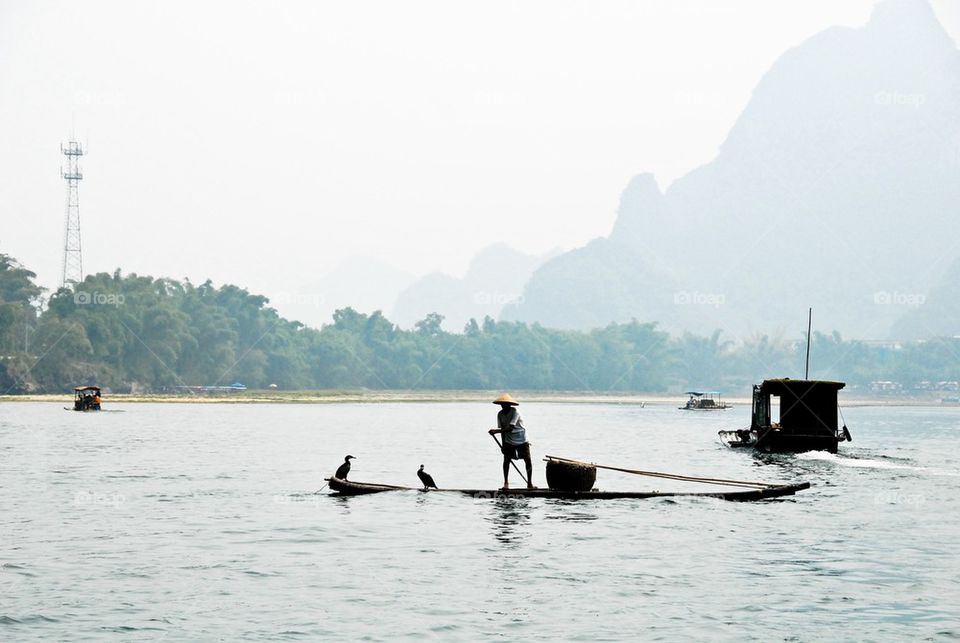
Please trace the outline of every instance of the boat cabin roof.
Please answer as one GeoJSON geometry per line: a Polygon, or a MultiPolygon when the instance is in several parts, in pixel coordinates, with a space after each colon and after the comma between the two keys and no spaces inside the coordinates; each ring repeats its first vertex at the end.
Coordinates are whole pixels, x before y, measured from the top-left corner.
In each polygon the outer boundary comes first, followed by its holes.
{"type": "Polygon", "coordinates": [[[684,394],[698,397],[706,395],[719,395],[719,391],[705,391],[699,392],[693,391],[689,391],[684,394]]]}
{"type": "Polygon", "coordinates": [[[781,395],[784,393],[795,393],[799,391],[804,392],[816,386],[820,390],[831,390],[838,391],[846,386],[844,382],[825,380],[809,380],[785,378],[776,378],[772,379],[764,380],[760,386],[760,392],[766,394],[781,395]]]}
{"type": "Polygon", "coordinates": [[[94,391],[99,392],[101,389],[97,386],[83,386],[79,387],[75,387],[74,390],[75,392],[94,391]]]}

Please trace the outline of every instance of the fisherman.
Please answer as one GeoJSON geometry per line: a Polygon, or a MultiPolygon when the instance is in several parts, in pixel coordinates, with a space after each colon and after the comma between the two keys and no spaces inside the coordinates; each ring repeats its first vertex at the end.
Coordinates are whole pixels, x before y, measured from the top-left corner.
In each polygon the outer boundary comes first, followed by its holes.
{"type": "Polygon", "coordinates": [[[101,409],[101,396],[99,390],[96,390],[92,399],[93,403],[93,407],[96,411],[101,409]]]}
{"type": "Polygon", "coordinates": [[[492,402],[502,407],[497,416],[498,428],[489,430],[490,435],[502,434],[503,439],[501,449],[503,457],[504,490],[509,488],[508,478],[512,460],[522,459],[526,463],[527,481],[528,488],[534,488],[532,480],[533,467],[530,451],[530,445],[526,439],[525,429],[517,408],[519,404],[509,393],[505,393],[492,402]]]}

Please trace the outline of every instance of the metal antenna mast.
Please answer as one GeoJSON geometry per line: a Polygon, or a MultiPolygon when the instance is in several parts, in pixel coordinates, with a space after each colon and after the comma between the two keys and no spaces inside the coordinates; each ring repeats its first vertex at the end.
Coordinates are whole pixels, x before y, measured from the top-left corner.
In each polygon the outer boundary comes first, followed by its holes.
{"type": "Polygon", "coordinates": [[[71,139],[65,146],[61,143],[61,151],[67,158],[67,170],[61,169],[61,173],[67,184],[66,215],[66,224],[63,265],[61,287],[69,287],[82,281],[83,277],[79,207],[78,192],[79,182],[83,177],[79,164],[79,159],[85,153],[81,144],[71,139]]]}

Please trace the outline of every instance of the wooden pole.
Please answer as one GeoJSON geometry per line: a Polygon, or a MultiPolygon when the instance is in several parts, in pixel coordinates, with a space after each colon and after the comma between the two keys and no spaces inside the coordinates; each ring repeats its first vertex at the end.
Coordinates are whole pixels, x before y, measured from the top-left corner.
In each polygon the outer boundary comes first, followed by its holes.
{"type": "MultiPolygon", "coordinates": [[[[523,480],[529,487],[529,482],[527,479],[512,459],[510,459],[510,463],[523,480]]],[[[495,434],[490,434],[500,448],[502,453],[503,448],[500,442],[497,438],[495,434]]]]}
{"type": "Polygon", "coordinates": [[[755,488],[773,488],[781,485],[766,483],[690,476],[651,471],[637,470],[604,465],[547,455],[545,459],[590,466],[602,469],[617,471],[626,473],[684,481],[727,486],[741,486],[755,488]]]}
{"type": "Polygon", "coordinates": [[[809,367],[810,349],[811,339],[812,317],[812,307],[808,309],[808,325],[807,340],[806,355],[805,380],[809,380],[809,367]]]}

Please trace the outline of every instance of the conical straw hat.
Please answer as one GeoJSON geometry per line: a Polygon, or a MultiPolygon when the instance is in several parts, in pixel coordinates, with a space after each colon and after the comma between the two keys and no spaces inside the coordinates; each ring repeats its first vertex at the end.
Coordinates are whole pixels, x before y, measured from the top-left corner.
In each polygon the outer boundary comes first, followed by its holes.
{"type": "Polygon", "coordinates": [[[515,406],[520,404],[508,393],[504,393],[492,402],[495,404],[507,404],[515,406]]]}

